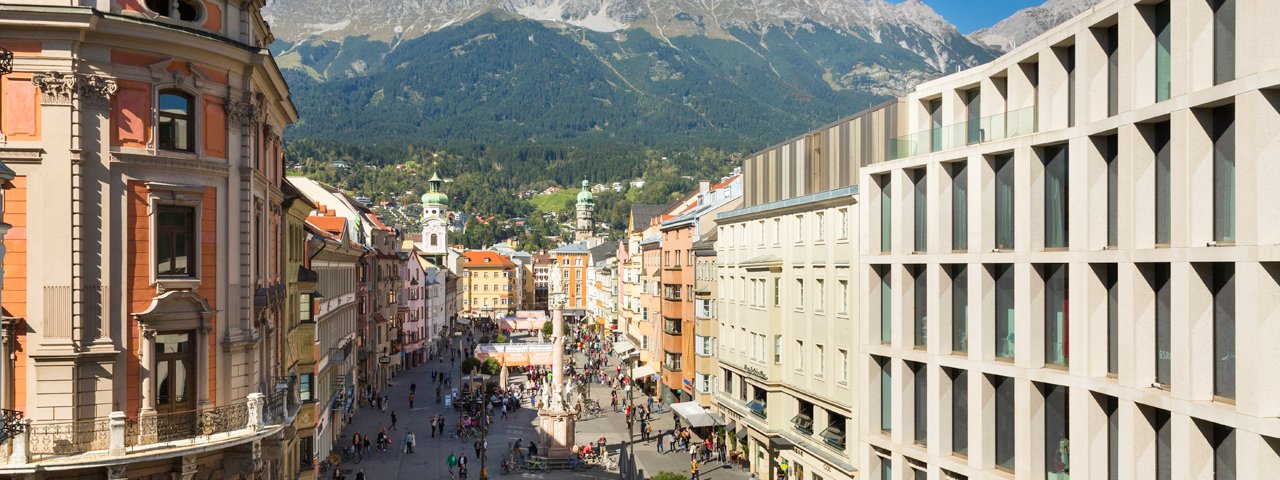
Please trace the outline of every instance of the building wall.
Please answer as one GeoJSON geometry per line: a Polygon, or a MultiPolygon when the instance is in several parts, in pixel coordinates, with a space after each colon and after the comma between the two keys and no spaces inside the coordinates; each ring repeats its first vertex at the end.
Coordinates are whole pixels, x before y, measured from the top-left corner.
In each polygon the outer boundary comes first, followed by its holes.
{"type": "MultiPolygon", "coordinates": [[[[692,225],[682,227],[663,230],[661,244],[662,268],[660,277],[662,286],[661,318],[656,321],[661,325],[662,337],[661,351],[664,398],[670,392],[679,391],[678,400],[692,399],[691,390],[695,360],[693,354],[693,295],[694,276],[692,247],[694,232],[692,225]]],[[[677,397],[673,392],[671,398],[677,397]]]]}
{"type": "Polygon", "coordinates": [[[1159,55],[1158,2],[1108,1],[988,64],[923,84],[904,99],[904,122],[912,128],[895,160],[863,166],[864,246],[863,352],[858,368],[868,387],[861,395],[864,446],[858,454],[868,472],[890,465],[896,473],[921,465],[932,475],[952,472],[972,478],[1066,478],[1154,478],[1265,477],[1279,468],[1276,384],[1255,372],[1279,359],[1267,339],[1276,336],[1277,253],[1273,248],[1280,231],[1270,219],[1275,201],[1262,193],[1280,177],[1272,161],[1280,152],[1268,127],[1280,119],[1280,55],[1269,44],[1280,10],[1273,2],[1234,1],[1234,16],[1217,17],[1205,1],[1169,1],[1169,56],[1159,55]],[[975,87],[980,93],[985,135],[980,142],[960,141],[947,132],[965,131],[969,110],[961,99],[975,87]],[[1108,28],[1119,33],[1114,61],[1108,61],[1108,28]],[[1167,99],[1163,99],[1159,69],[1169,59],[1167,99]],[[1233,57],[1234,74],[1215,80],[1226,59],[1233,57]],[[939,135],[933,135],[932,105],[941,106],[939,135]],[[997,168],[1008,161],[1013,175],[999,176],[997,168]]]}
{"type": "Polygon", "coordinates": [[[785,459],[791,469],[802,470],[830,478],[854,478],[857,467],[857,438],[853,399],[860,395],[854,365],[858,345],[857,248],[857,212],[851,188],[831,191],[830,198],[795,203],[766,205],[756,210],[741,209],[721,216],[715,257],[719,267],[719,387],[715,395],[725,416],[748,429],[754,472],[772,479],[779,463],[785,459]],[[822,433],[833,423],[844,426],[844,446],[834,446],[825,442],[822,433]],[[802,401],[808,404],[812,424],[807,432],[793,422],[801,412],[802,401]],[[762,396],[765,400],[764,419],[751,411],[746,404],[762,396]],[[797,445],[793,450],[769,447],[780,438],[797,445]]]}
{"type": "Polygon", "coordinates": [[[473,315],[482,315],[495,314],[501,316],[505,315],[508,310],[514,309],[515,287],[514,269],[509,267],[482,267],[469,266],[464,269],[464,278],[466,293],[466,300],[463,313],[473,315]]]}

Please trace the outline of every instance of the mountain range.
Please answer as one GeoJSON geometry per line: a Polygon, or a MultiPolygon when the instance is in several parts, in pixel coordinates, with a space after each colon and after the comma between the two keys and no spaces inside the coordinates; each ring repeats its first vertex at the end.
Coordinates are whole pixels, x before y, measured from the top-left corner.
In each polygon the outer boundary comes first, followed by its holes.
{"type": "Polygon", "coordinates": [[[920,0],[403,0],[273,0],[264,11],[278,39],[272,48],[285,72],[302,117],[290,137],[330,143],[427,146],[471,149],[497,163],[581,156],[605,156],[709,148],[745,153],[858,111],[934,77],[985,62],[1098,0],[1052,0],[1039,10],[1027,9],[984,31],[966,36],[920,0]]]}

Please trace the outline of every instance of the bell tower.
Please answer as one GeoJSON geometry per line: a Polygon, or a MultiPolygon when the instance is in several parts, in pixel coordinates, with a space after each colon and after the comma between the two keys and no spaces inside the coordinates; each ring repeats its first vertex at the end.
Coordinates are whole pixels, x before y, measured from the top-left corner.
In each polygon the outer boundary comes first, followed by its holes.
{"type": "Polygon", "coordinates": [[[448,196],[440,191],[443,182],[436,173],[429,181],[429,191],[421,196],[422,210],[422,239],[419,246],[423,252],[432,257],[433,264],[441,265],[448,251],[448,196]]]}
{"type": "Polygon", "coordinates": [[[594,221],[593,217],[595,204],[593,195],[590,191],[590,185],[589,181],[584,179],[582,183],[582,191],[577,195],[576,210],[576,218],[575,241],[587,241],[594,237],[594,221]]]}

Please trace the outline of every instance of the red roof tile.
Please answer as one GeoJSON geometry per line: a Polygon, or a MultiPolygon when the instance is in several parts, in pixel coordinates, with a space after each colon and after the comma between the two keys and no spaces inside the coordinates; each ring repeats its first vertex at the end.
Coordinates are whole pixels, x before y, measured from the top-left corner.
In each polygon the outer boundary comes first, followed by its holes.
{"type": "Polygon", "coordinates": [[[463,252],[464,260],[463,265],[467,267],[514,267],[515,265],[507,258],[496,252],[490,251],[467,251],[463,252]]]}

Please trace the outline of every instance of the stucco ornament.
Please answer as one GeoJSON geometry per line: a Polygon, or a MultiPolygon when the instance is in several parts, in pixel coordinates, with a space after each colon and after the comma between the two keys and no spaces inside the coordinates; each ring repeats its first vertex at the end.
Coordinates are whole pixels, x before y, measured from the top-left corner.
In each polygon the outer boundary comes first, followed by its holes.
{"type": "Polygon", "coordinates": [[[259,93],[247,94],[245,99],[240,100],[232,99],[224,103],[224,109],[227,114],[226,119],[234,125],[245,126],[256,126],[265,121],[266,114],[265,101],[265,94],[259,93]]]}
{"type": "Polygon", "coordinates": [[[43,104],[70,104],[74,94],[77,81],[77,76],[71,73],[51,72],[35,73],[32,78],[32,83],[41,90],[43,104]]]}
{"type": "Polygon", "coordinates": [[[93,103],[103,105],[107,104],[118,89],[115,80],[94,74],[82,74],[55,72],[35,73],[32,78],[32,83],[42,91],[42,103],[48,104],[69,105],[77,92],[82,98],[93,103]]]}
{"type": "Polygon", "coordinates": [[[100,105],[108,105],[112,96],[118,91],[118,85],[114,79],[109,78],[97,75],[81,75],[78,84],[78,89],[82,99],[100,105]]]}

